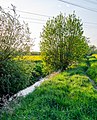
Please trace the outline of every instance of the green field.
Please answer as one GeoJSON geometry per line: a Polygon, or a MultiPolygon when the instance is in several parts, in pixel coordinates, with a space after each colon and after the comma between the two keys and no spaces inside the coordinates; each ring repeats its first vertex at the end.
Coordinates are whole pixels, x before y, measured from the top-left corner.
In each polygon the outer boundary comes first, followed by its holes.
{"type": "MultiPolygon", "coordinates": [[[[2,114],[1,119],[4,120],[97,120],[97,91],[93,86],[86,74],[85,72],[89,73],[88,72],[91,67],[87,69],[87,65],[85,61],[84,61],[77,65],[74,65],[70,67],[65,71],[51,78],[47,81],[46,81],[32,93],[28,95],[24,98],[19,98],[19,100],[15,103],[10,103],[7,112],[6,109],[2,111],[2,114]]],[[[91,61],[91,58],[90,60],[91,66],[94,62],[95,61],[91,61]]],[[[97,64],[97,62],[96,61],[95,64],[97,64]]]]}

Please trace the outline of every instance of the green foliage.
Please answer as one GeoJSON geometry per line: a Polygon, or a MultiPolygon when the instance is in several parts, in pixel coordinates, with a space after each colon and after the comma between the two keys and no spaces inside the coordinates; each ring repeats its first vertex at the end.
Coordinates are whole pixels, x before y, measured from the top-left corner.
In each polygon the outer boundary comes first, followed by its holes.
{"type": "Polygon", "coordinates": [[[74,64],[68,67],[67,71],[68,71],[70,75],[76,75],[74,74],[84,75],[87,69],[88,69],[86,61],[86,59],[83,59],[82,61],[76,64],[74,64]]]}
{"type": "Polygon", "coordinates": [[[14,103],[12,108],[9,107],[8,111],[5,111],[5,113],[3,109],[1,119],[4,120],[7,118],[9,120],[23,120],[58,120],[96,120],[97,118],[97,105],[95,104],[97,101],[97,91],[95,91],[91,83],[90,83],[88,78],[84,75],[70,75],[69,71],[64,71],[66,72],[61,73],[47,81],[46,81],[32,93],[27,96],[26,97],[21,99],[19,103],[17,104],[14,103]]]}
{"type": "Polygon", "coordinates": [[[6,61],[8,62],[3,62],[3,64],[0,68],[0,77],[1,75],[0,80],[0,97],[4,95],[9,94],[11,95],[26,87],[30,85],[30,79],[32,75],[31,73],[33,70],[34,63],[31,64],[31,62],[29,63],[22,61],[23,62],[19,61],[6,61]]]}
{"type": "Polygon", "coordinates": [[[93,58],[89,60],[90,62],[90,66],[87,71],[87,75],[92,79],[93,79],[96,85],[97,85],[97,59],[95,58],[93,58]]]}
{"type": "Polygon", "coordinates": [[[43,66],[41,62],[38,62],[34,67],[33,69],[31,78],[31,82],[34,83],[40,79],[41,78],[47,75],[45,73],[43,70],[43,66]]]}
{"type": "Polygon", "coordinates": [[[1,23],[0,28],[0,62],[5,61],[11,58],[12,56],[13,58],[15,54],[21,52],[21,51],[25,51],[29,50],[30,46],[30,45],[33,45],[33,43],[31,44],[30,31],[29,32],[28,24],[25,23],[25,21],[22,25],[18,19],[19,17],[16,13],[15,6],[12,5],[12,9],[7,12],[4,11],[1,7],[0,5],[0,25],[1,23]]]}
{"type": "Polygon", "coordinates": [[[43,69],[43,66],[41,62],[33,62],[25,60],[26,61],[22,60],[24,61],[14,60],[16,61],[12,60],[12,61],[10,60],[6,62],[3,62],[2,66],[0,66],[0,97],[4,96],[2,95],[8,95],[6,94],[12,95],[25,88],[33,84],[40,79],[40,78],[45,76],[45,75],[42,69],[43,69]]]}
{"type": "Polygon", "coordinates": [[[12,5],[12,9],[7,12],[3,11],[5,10],[1,8],[1,5],[0,8],[0,98],[3,95],[9,94],[11,95],[28,86],[30,83],[31,72],[33,67],[32,64],[31,66],[29,65],[27,66],[25,62],[25,64],[20,62],[14,61],[12,61],[12,59],[16,54],[21,53],[30,49],[30,45],[34,45],[29,43],[31,42],[30,33],[28,26],[28,24],[24,23],[22,25],[18,19],[19,17],[16,13],[15,6],[12,5]],[[30,67],[32,66],[32,68],[30,67]]]}
{"type": "Polygon", "coordinates": [[[46,25],[45,25],[42,33],[41,36],[42,39],[40,44],[41,46],[41,52],[45,66],[49,69],[47,70],[53,69],[51,70],[64,69],[69,65],[75,62],[80,60],[85,56],[88,51],[88,45],[86,39],[83,35],[83,30],[81,22],[79,18],[77,18],[75,14],[70,15],[66,17],[61,14],[54,18],[54,17],[51,19],[47,21],[46,25]]]}

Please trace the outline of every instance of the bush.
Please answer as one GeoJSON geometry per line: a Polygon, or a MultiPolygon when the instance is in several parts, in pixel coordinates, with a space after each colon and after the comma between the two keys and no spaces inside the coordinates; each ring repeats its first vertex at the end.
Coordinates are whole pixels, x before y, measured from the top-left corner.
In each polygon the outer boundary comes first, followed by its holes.
{"type": "Polygon", "coordinates": [[[8,62],[3,62],[2,66],[1,64],[0,73],[0,77],[1,75],[0,80],[0,84],[1,82],[0,87],[0,96],[8,94],[12,95],[13,94],[26,87],[30,84],[30,81],[31,73],[30,73],[32,69],[31,66],[29,69],[29,65],[19,62],[15,61],[6,61],[8,62]]]}
{"type": "Polygon", "coordinates": [[[12,60],[12,61],[10,60],[6,62],[1,63],[3,64],[1,65],[0,66],[0,77],[1,75],[0,80],[0,97],[4,96],[2,95],[8,95],[6,94],[12,95],[25,88],[33,84],[40,79],[40,78],[45,76],[45,73],[43,71],[43,66],[41,62],[36,62],[26,61],[22,60],[24,61],[14,60],[16,61],[12,60]]]}
{"type": "Polygon", "coordinates": [[[97,86],[97,62],[92,62],[91,65],[87,71],[87,75],[92,79],[95,81],[95,82],[97,86]]]}
{"type": "Polygon", "coordinates": [[[78,64],[76,64],[69,66],[67,71],[68,71],[70,75],[76,75],[74,74],[84,75],[88,67],[87,68],[86,60],[84,60],[78,64]]]}
{"type": "Polygon", "coordinates": [[[36,63],[36,64],[33,69],[32,74],[31,81],[32,83],[37,81],[42,77],[46,76],[45,72],[43,70],[43,66],[41,62],[40,62],[36,63]]]}

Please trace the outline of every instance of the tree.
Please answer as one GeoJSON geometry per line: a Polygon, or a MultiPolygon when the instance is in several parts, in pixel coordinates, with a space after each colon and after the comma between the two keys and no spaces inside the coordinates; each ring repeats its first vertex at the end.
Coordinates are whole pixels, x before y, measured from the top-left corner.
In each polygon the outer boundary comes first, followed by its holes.
{"type": "Polygon", "coordinates": [[[50,68],[54,70],[59,69],[64,69],[69,65],[73,63],[82,59],[87,52],[88,50],[88,44],[86,39],[84,35],[83,37],[83,30],[82,26],[81,21],[80,19],[76,17],[75,13],[72,14],[66,17],[61,14],[60,14],[56,17],[48,20],[42,31],[41,35],[42,41],[41,39],[40,46],[41,52],[43,59],[45,65],[50,68]]]}
{"type": "Polygon", "coordinates": [[[30,51],[30,46],[33,45],[33,42],[31,38],[30,39],[30,34],[28,26],[29,25],[24,22],[22,25],[19,20],[18,21],[19,16],[17,16],[16,11],[14,6],[12,4],[12,10],[5,12],[0,6],[0,100],[1,102],[1,97],[5,95],[11,95],[17,92],[27,86],[30,85],[30,80],[31,74],[29,70],[27,68],[27,72],[26,69],[27,67],[25,63],[13,60],[12,57],[13,57],[19,53],[20,53],[19,56],[21,53],[25,53],[30,51]]]}
{"type": "Polygon", "coordinates": [[[17,17],[16,11],[14,6],[12,4],[12,10],[7,12],[5,12],[0,6],[0,62],[10,59],[11,57],[15,55],[16,51],[25,51],[28,46],[30,46],[31,41],[30,34],[28,26],[29,25],[24,22],[23,24],[20,23],[18,19],[19,17],[18,15],[17,17]]]}

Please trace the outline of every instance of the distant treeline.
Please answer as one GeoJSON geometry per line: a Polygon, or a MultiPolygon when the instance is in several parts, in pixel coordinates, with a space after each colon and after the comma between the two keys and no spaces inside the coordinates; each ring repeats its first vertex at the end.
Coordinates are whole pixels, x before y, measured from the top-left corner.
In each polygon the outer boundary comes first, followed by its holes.
{"type": "Polygon", "coordinates": [[[31,52],[31,55],[40,55],[42,53],[40,52],[35,51],[31,52]]]}

